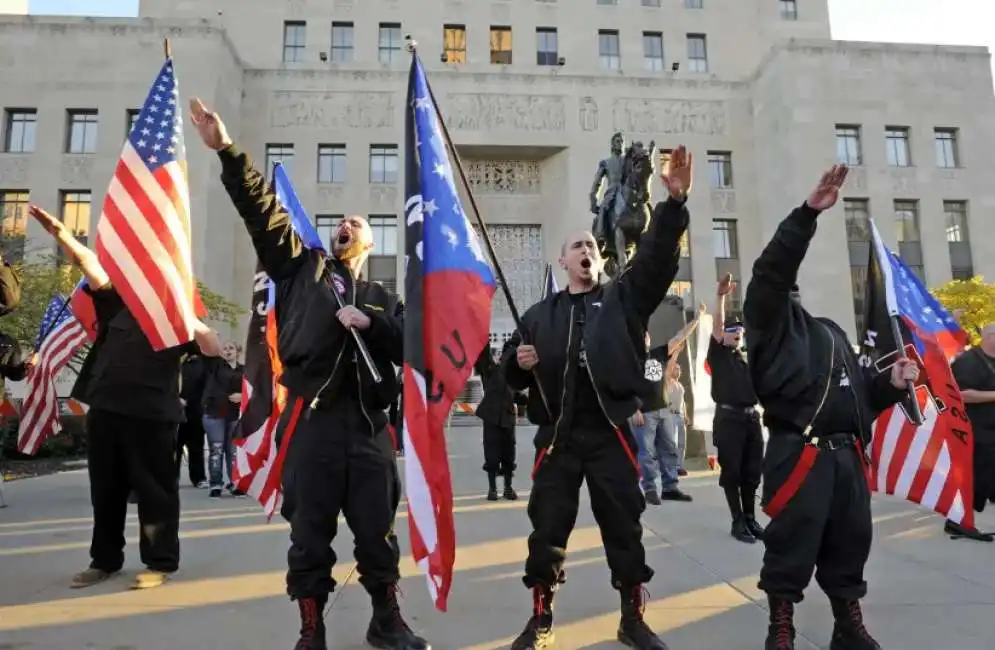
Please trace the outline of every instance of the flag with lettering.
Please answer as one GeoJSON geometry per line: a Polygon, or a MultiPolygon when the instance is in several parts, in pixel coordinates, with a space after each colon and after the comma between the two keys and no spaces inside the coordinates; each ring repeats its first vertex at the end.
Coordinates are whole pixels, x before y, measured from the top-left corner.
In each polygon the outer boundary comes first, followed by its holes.
{"type": "Polygon", "coordinates": [[[457,191],[449,152],[452,147],[442,128],[441,117],[419,58],[413,53],[407,92],[405,177],[406,251],[403,392],[403,427],[410,536],[414,561],[427,578],[430,593],[438,609],[445,612],[451,586],[456,547],[451,479],[444,428],[452,406],[472,372],[474,357],[489,341],[492,298],[496,289],[495,275],[464,212],[457,191]]]}
{"type": "Polygon", "coordinates": [[[967,334],[925,287],[922,282],[897,255],[885,247],[876,228],[872,222],[865,321],[866,328],[861,339],[861,364],[878,372],[887,372],[903,352],[918,363],[921,374],[913,390],[924,422],[916,425],[911,398],[882,412],[874,423],[871,447],[871,488],[876,491],[898,496],[931,509],[968,528],[974,528],[973,499],[973,432],[949,362],[968,342],[967,334]]]}
{"type": "Polygon", "coordinates": [[[191,341],[196,322],[195,285],[192,268],[189,219],[190,205],[178,88],[172,59],[168,57],[156,77],[126,141],[106,195],[97,228],[96,254],[117,291],[155,350],[162,350],[191,341]]]}

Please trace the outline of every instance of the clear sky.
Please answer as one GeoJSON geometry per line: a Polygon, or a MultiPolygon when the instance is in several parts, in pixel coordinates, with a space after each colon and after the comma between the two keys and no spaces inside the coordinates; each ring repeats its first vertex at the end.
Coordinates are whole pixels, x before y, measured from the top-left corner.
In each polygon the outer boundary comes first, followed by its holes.
{"type": "MultiPolygon", "coordinates": [[[[995,49],[995,0],[829,0],[834,38],[846,40],[982,45],[995,49]]],[[[117,16],[137,16],[138,0],[29,0],[30,13],[117,16]]],[[[821,0],[797,0],[800,14],[804,15],[806,3],[821,0]]]]}

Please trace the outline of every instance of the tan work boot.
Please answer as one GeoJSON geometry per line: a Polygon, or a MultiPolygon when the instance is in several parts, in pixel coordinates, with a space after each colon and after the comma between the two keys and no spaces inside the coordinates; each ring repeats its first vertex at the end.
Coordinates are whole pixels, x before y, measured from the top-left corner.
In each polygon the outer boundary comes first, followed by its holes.
{"type": "Polygon", "coordinates": [[[141,590],[159,587],[169,580],[169,574],[157,571],[147,570],[137,574],[131,586],[132,589],[141,590]]]}
{"type": "Polygon", "coordinates": [[[114,576],[117,572],[110,573],[96,568],[90,567],[74,575],[69,588],[76,589],[80,589],[89,587],[103,582],[114,576]]]}

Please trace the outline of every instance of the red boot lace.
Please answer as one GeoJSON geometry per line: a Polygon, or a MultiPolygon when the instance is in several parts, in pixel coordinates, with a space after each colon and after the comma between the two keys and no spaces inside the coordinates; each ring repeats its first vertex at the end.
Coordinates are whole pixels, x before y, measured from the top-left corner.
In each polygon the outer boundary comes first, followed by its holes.
{"type": "Polygon", "coordinates": [[[641,619],[644,615],[647,601],[649,600],[650,595],[647,589],[643,585],[639,585],[633,588],[632,597],[632,603],[635,610],[641,619]]]}
{"type": "Polygon", "coordinates": [[[397,627],[411,633],[411,629],[407,624],[400,611],[399,598],[403,596],[403,592],[399,585],[395,584],[390,587],[388,591],[388,599],[392,621],[397,627]]]}
{"type": "Polygon", "coordinates": [[[300,640],[298,644],[299,648],[307,648],[315,638],[319,621],[320,614],[316,601],[312,599],[301,599],[299,602],[302,623],[300,640]]]}
{"type": "Polygon", "coordinates": [[[848,603],[847,607],[851,628],[857,635],[867,639],[872,639],[863,622],[861,609],[858,601],[853,601],[848,603]]]}
{"type": "Polygon", "coordinates": [[[792,644],[793,608],[791,603],[783,602],[785,603],[779,603],[774,612],[773,623],[776,630],[776,648],[788,650],[792,644]]]}
{"type": "Polygon", "coordinates": [[[539,617],[543,615],[546,611],[545,607],[546,603],[546,598],[545,593],[541,587],[533,587],[534,616],[539,617]]]}

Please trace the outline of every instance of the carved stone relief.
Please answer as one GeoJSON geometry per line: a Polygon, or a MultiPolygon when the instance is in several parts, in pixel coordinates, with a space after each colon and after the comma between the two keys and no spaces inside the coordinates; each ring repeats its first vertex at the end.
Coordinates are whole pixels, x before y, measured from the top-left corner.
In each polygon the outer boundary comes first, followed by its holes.
{"type": "Polygon", "coordinates": [[[354,0],[335,0],[334,7],[335,11],[340,11],[348,13],[353,9],[354,5],[354,0]]]}
{"type": "Polygon", "coordinates": [[[280,91],[273,94],[270,104],[270,125],[277,128],[298,127],[321,129],[385,129],[394,127],[395,115],[395,94],[388,92],[362,92],[280,91]]]}
{"type": "Polygon", "coordinates": [[[511,130],[532,132],[541,131],[561,132],[565,130],[566,112],[564,98],[560,96],[538,95],[517,95],[482,93],[450,94],[441,108],[450,128],[454,130],[476,131],[511,130]]]}
{"type": "Polygon", "coordinates": [[[318,205],[328,208],[334,208],[336,203],[344,198],[345,194],[345,184],[340,184],[323,183],[317,185],[317,193],[318,205]]]}
{"type": "Polygon", "coordinates": [[[909,169],[892,169],[888,171],[891,182],[892,191],[898,194],[915,192],[917,187],[915,170],[911,168],[909,169]]]}
{"type": "Polygon", "coordinates": [[[620,98],[615,100],[613,108],[613,129],[627,133],[655,135],[678,134],[719,135],[726,134],[728,127],[728,116],[725,101],[687,101],[620,98]]]}
{"type": "Polygon", "coordinates": [[[505,3],[496,3],[491,5],[491,15],[493,20],[497,23],[503,24],[511,22],[511,16],[510,7],[505,3]]]}
{"type": "Polygon", "coordinates": [[[537,195],[541,193],[541,171],[539,163],[534,161],[466,161],[467,180],[474,193],[482,195],[495,194],[528,195],[537,195]]]}
{"type": "Polygon", "coordinates": [[[713,214],[728,214],[736,212],[736,196],[735,191],[729,190],[712,190],[710,195],[713,214]]]}
{"type": "Polygon", "coordinates": [[[380,208],[387,207],[393,207],[397,199],[397,190],[396,186],[377,184],[369,186],[369,196],[371,203],[380,208]]]}
{"type": "MultiPolygon", "coordinates": [[[[497,259],[502,269],[519,313],[522,313],[541,298],[542,285],[545,265],[542,246],[541,225],[506,225],[488,224],[487,229],[493,245],[497,259]]],[[[499,289],[495,294],[492,304],[492,318],[508,317],[510,313],[503,291],[499,289]]]]}
{"type": "Polygon", "coordinates": [[[61,179],[63,183],[74,184],[86,184],[90,182],[91,174],[93,163],[92,157],[88,156],[72,155],[65,155],[62,160],[60,170],[61,179]]]}
{"type": "Polygon", "coordinates": [[[25,183],[27,179],[28,161],[26,157],[5,155],[0,157],[0,184],[9,187],[25,183]]]}
{"type": "Polygon", "coordinates": [[[866,192],[868,187],[867,178],[867,170],[863,167],[852,167],[850,169],[845,187],[851,191],[862,192],[866,192]]]}
{"type": "Polygon", "coordinates": [[[304,16],[306,13],[307,0],[287,0],[287,15],[295,17],[304,16]]]}
{"type": "Polygon", "coordinates": [[[599,125],[599,111],[598,106],[594,98],[588,96],[580,99],[579,104],[579,124],[581,129],[586,132],[598,131],[599,125]]]}

